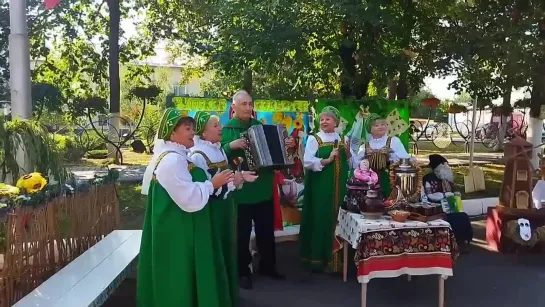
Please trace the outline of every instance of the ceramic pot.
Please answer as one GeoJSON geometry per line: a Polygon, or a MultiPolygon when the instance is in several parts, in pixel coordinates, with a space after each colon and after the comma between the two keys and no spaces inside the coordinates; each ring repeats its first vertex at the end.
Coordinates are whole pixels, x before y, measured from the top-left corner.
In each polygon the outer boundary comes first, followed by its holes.
{"type": "Polygon", "coordinates": [[[347,181],[346,188],[345,209],[351,212],[360,213],[360,206],[365,203],[367,191],[370,189],[369,185],[354,178],[352,178],[347,181]]]}
{"type": "Polygon", "coordinates": [[[385,210],[384,203],[380,197],[377,190],[368,190],[366,196],[365,202],[361,203],[359,208],[361,213],[363,214],[365,218],[379,218],[383,214],[385,210]]]}

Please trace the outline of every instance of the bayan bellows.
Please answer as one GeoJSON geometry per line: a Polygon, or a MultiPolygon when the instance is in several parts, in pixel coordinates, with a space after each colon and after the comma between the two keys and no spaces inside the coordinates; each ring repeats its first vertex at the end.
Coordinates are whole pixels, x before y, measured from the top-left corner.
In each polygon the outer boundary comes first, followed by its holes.
{"type": "Polygon", "coordinates": [[[245,132],[240,135],[247,141],[248,146],[245,152],[246,161],[248,169],[253,171],[263,168],[281,169],[291,167],[294,163],[293,158],[289,155],[287,153],[284,141],[288,136],[285,126],[281,125],[257,125],[251,127],[245,132]]]}

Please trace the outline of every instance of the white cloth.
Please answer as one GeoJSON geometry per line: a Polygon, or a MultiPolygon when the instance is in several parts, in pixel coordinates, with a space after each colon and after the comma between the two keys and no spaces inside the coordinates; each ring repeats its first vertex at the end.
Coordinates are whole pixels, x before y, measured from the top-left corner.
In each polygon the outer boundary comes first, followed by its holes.
{"type": "Polygon", "coordinates": [[[142,194],[148,195],[150,184],[154,174],[157,180],[166,191],[175,203],[183,210],[187,212],[195,212],[201,210],[207,204],[209,197],[214,191],[211,181],[207,181],[203,183],[194,183],[188,169],[188,151],[184,146],[173,142],[156,139],[154,146],[154,155],[145,172],[143,181],[142,194]],[[158,158],[165,152],[172,152],[165,155],[157,166],[158,158]]]}
{"type": "Polygon", "coordinates": [[[358,112],[355,118],[355,122],[354,122],[350,131],[347,135],[348,135],[350,143],[350,150],[353,157],[357,154],[359,148],[364,140],[363,138],[364,136],[363,132],[364,130],[364,119],[362,113],[363,112],[358,112]]]}
{"type": "MultiPolygon", "coordinates": [[[[316,156],[319,146],[317,139],[312,135],[310,135],[307,140],[304,153],[304,168],[317,172],[322,171],[323,167],[321,163],[322,159],[321,159],[316,156]]],[[[335,132],[328,133],[321,131],[316,134],[323,142],[335,142],[336,139],[341,143],[341,138],[339,134],[335,132]]]]}
{"type": "Polygon", "coordinates": [[[188,159],[187,155],[182,155],[178,153],[167,153],[160,162],[155,172],[156,179],[167,192],[174,202],[183,210],[187,212],[196,212],[204,208],[208,202],[209,196],[213,194],[214,190],[212,183],[210,181],[200,182],[194,182],[188,168],[188,159]]]}
{"type": "MultiPolygon", "coordinates": [[[[209,168],[205,158],[200,153],[196,152],[199,151],[203,153],[207,156],[211,163],[216,163],[225,161],[226,163],[228,162],[227,157],[219,142],[214,144],[206,140],[202,140],[199,136],[195,136],[194,140],[196,144],[191,149],[190,160],[198,167],[204,170],[209,180],[211,180],[211,176],[208,170],[209,168]]],[[[226,198],[229,192],[235,190],[235,185],[231,182],[227,185],[228,191],[224,195],[224,199],[226,198]]],[[[221,194],[223,187],[221,187],[214,193],[216,196],[221,194]]]]}
{"type": "MultiPolygon", "coordinates": [[[[398,137],[391,137],[390,147],[391,151],[389,160],[392,162],[398,161],[401,159],[407,159],[411,158],[404,146],[398,137]]],[[[368,144],[371,149],[378,150],[386,146],[387,143],[388,135],[386,135],[378,139],[374,139],[371,135],[368,135],[368,144]]],[[[364,158],[367,144],[363,143],[359,148],[357,154],[353,155],[353,167],[358,169],[360,161],[364,158]]]]}
{"type": "Polygon", "coordinates": [[[146,168],[143,178],[141,194],[148,195],[149,186],[153,177],[153,174],[156,167],[157,161],[160,155],[165,151],[166,147],[178,148],[178,146],[172,146],[172,144],[169,145],[167,142],[161,139],[158,139],[157,134],[154,141],[154,153],[151,160],[146,168]]]}
{"type": "Polygon", "coordinates": [[[532,195],[534,206],[537,209],[541,209],[542,207],[541,205],[542,201],[545,201],[545,180],[539,180],[536,184],[533,190],[532,195]]]}

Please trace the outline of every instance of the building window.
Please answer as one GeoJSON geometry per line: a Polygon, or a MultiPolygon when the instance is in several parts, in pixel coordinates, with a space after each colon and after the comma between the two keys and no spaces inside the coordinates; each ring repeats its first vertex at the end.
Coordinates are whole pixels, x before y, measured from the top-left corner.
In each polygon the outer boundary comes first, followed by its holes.
{"type": "Polygon", "coordinates": [[[528,179],[528,172],[524,170],[518,170],[517,173],[517,181],[527,181],[528,179]]]}

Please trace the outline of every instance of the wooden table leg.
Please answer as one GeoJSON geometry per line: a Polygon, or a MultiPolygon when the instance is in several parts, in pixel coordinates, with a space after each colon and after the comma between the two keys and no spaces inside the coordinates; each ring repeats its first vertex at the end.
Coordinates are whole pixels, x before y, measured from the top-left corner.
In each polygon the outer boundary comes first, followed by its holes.
{"type": "Polygon", "coordinates": [[[443,275],[439,276],[439,307],[444,307],[444,298],[445,300],[444,293],[444,282],[446,278],[446,276],[441,276],[443,275]]]}
{"type": "Polygon", "coordinates": [[[367,283],[363,282],[362,284],[361,282],[361,307],[366,307],[367,297],[367,283]]]}
{"type": "Polygon", "coordinates": [[[343,240],[343,281],[346,282],[347,280],[347,274],[348,256],[348,242],[345,240],[343,240]]]}

